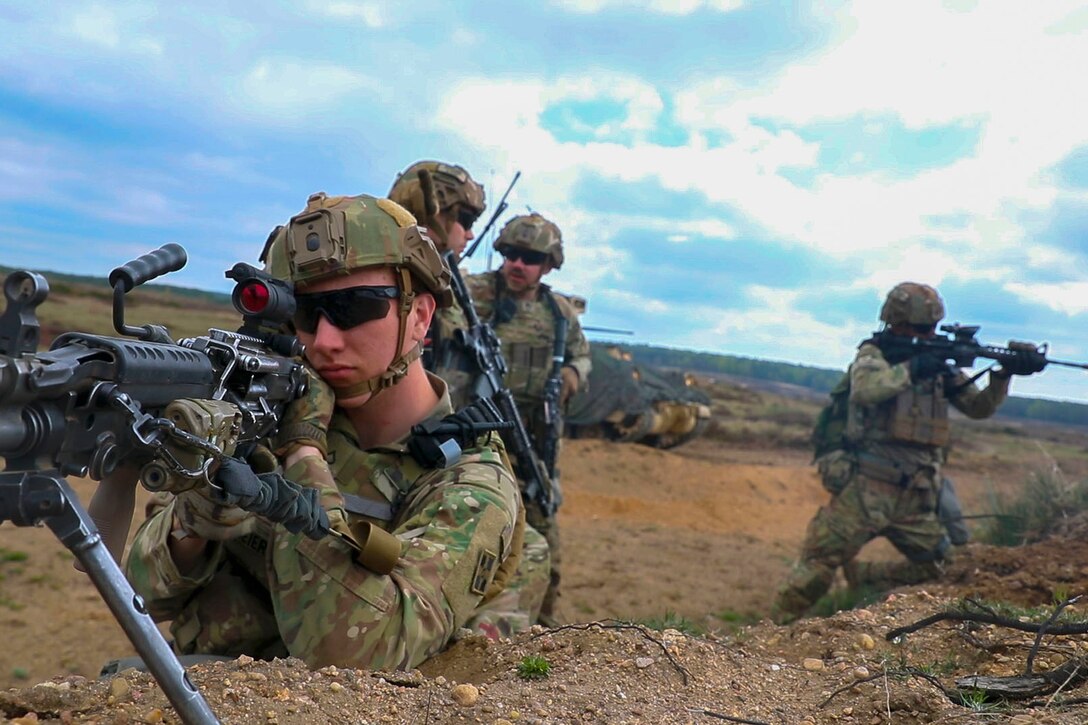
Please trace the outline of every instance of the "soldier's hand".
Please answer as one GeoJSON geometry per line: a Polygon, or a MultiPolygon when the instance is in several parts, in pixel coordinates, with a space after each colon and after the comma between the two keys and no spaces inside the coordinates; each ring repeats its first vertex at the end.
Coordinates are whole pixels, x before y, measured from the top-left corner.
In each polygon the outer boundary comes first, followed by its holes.
{"type": "Polygon", "coordinates": [[[1011,375],[1030,375],[1041,371],[1047,366],[1047,360],[1034,344],[1027,342],[1010,341],[1008,345],[1009,349],[1015,352],[1015,356],[1012,360],[1001,361],[1001,369],[1011,375]]]}
{"type": "Polygon", "coordinates": [[[943,355],[937,352],[925,352],[911,358],[909,365],[910,369],[911,379],[916,382],[934,378],[935,376],[948,370],[948,365],[943,355]]]}
{"type": "Polygon", "coordinates": [[[335,396],[330,386],[311,368],[307,366],[308,384],[306,394],[290,403],[286,410],[275,439],[275,453],[283,458],[302,446],[311,446],[319,450],[323,456],[327,454],[327,435],[335,404],[335,396]]]}
{"type": "Polygon", "coordinates": [[[572,367],[566,366],[561,368],[561,374],[562,380],[560,394],[560,404],[565,405],[574,394],[578,391],[580,380],[578,372],[572,367]]]}
{"type": "Polygon", "coordinates": [[[175,515],[185,532],[199,538],[217,541],[222,541],[240,537],[252,532],[256,525],[255,515],[236,506],[215,500],[213,490],[204,484],[177,494],[175,504],[175,515]]]}

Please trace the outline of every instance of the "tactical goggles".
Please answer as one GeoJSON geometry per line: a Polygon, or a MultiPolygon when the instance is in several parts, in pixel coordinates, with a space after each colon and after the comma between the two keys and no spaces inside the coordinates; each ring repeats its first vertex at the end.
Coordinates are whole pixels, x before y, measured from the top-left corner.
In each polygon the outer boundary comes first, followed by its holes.
{"type": "Polygon", "coordinates": [[[364,285],[318,293],[295,293],[296,311],[294,317],[294,323],[297,330],[309,334],[315,334],[322,314],[334,326],[341,330],[347,330],[369,321],[383,318],[388,314],[392,300],[401,296],[398,286],[371,286],[364,285]]]}
{"type": "Polygon", "coordinates": [[[505,247],[501,252],[502,256],[509,261],[520,261],[527,265],[541,265],[548,257],[548,253],[514,247],[505,247]]]}
{"type": "Polygon", "coordinates": [[[456,221],[463,227],[466,232],[471,230],[473,225],[480,215],[477,211],[465,206],[458,206],[456,210],[456,221]]]}

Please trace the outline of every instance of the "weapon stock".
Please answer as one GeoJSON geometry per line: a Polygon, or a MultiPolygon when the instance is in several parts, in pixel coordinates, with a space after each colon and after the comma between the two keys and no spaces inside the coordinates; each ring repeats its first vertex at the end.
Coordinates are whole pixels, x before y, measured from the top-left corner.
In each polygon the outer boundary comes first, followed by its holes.
{"type": "Polygon", "coordinates": [[[555,506],[547,470],[536,454],[527,430],[511,393],[503,381],[507,368],[499,341],[490,325],[481,322],[452,252],[448,251],[443,254],[451,271],[451,283],[456,299],[464,311],[468,325],[466,330],[459,330],[459,343],[472,352],[480,374],[475,384],[475,394],[479,397],[492,399],[505,419],[514,425],[505,432],[504,440],[516,459],[517,475],[525,484],[525,495],[538,502],[543,510],[552,512],[555,506]]]}
{"type": "Polygon", "coordinates": [[[113,322],[123,339],[70,331],[59,336],[47,352],[36,353],[39,326],[34,309],[48,296],[48,284],[40,275],[16,271],[3,284],[8,306],[0,319],[0,453],[7,464],[0,476],[0,518],[24,527],[44,521],[76,556],[185,723],[218,722],[175,658],[117,565],[132,521],[137,480],[150,490],[181,491],[205,483],[219,459],[233,454],[238,446],[272,435],[287,404],[305,391],[305,372],[297,358],[303,351],[295,338],[271,332],[294,314],[294,301],[289,285],[241,263],[226,274],[237,282],[233,301],[245,321],[238,333],[212,329],[204,336],[173,341],[163,325],[128,326],[124,319],[124,295],[137,285],[182,267],[187,259],[180,245],[168,245],[113,270],[113,322]],[[87,476],[101,482],[86,512],[63,476],[87,476]]]}

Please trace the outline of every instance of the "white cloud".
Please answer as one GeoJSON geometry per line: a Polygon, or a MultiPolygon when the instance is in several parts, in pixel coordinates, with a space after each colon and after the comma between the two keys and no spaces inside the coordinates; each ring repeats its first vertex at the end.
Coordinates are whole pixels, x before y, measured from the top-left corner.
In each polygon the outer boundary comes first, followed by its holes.
{"type": "Polygon", "coordinates": [[[96,3],[74,9],[68,21],[67,30],[74,37],[89,43],[114,51],[161,54],[163,50],[162,43],[145,32],[142,26],[145,15],[134,8],[120,9],[108,7],[96,3]]]}
{"type": "Polygon", "coordinates": [[[1033,283],[1011,282],[1006,285],[1006,289],[1025,302],[1033,304],[1041,304],[1059,313],[1070,316],[1080,314],[1088,310],[1088,281],[1070,281],[1054,283],[1033,283]]]}
{"type": "Polygon", "coordinates": [[[613,9],[634,9],[670,15],[687,15],[699,10],[705,9],[720,12],[730,12],[744,6],[743,0],[552,0],[553,4],[569,11],[584,14],[592,14],[613,9]]]}
{"type": "Polygon", "coordinates": [[[312,2],[308,3],[310,10],[337,19],[358,20],[368,27],[374,29],[385,27],[389,23],[388,10],[388,5],[377,2],[356,2],[341,1],[337,2],[312,2]]]}
{"type": "Polygon", "coordinates": [[[360,90],[381,93],[383,89],[375,78],[342,65],[285,58],[267,58],[259,61],[237,80],[235,87],[236,94],[229,101],[237,111],[249,116],[260,116],[272,123],[290,123],[320,115],[329,110],[350,106],[350,101],[360,90]]]}

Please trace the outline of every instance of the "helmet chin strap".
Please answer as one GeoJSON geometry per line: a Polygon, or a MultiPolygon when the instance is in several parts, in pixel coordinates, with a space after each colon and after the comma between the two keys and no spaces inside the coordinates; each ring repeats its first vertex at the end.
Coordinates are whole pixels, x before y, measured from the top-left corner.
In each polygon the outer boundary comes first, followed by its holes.
{"type": "Polygon", "coordinates": [[[396,269],[400,276],[400,293],[398,309],[399,326],[394,358],[383,373],[356,384],[345,387],[333,387],[335,398],[342,400],[353,398],[369,393],[375,394],[371,399],[383,390],[393,386],[407,375],[410,364],[422,356],[422,343],[418,343],[404,354],[399,354],[406,336],[408,316],[416,295],[412,288],[411,276],[407,267],[397,267],[396,269]]]}

